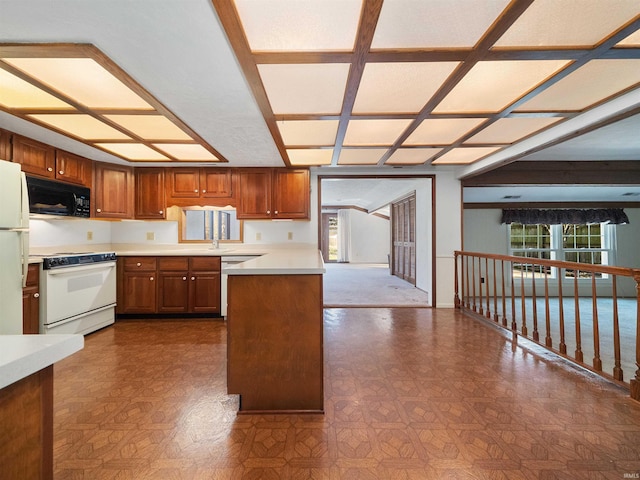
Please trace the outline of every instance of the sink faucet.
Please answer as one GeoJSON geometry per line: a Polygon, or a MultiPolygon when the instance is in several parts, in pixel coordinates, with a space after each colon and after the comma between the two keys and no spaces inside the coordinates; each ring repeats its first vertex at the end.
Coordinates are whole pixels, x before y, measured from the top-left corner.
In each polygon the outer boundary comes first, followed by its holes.
{"type": "Polygon", "coordinates": [[[214,249],[218,249],[219,247],[219,242],[217,237],[215,235],[214,238],[212,240],[212,248],[214,249]]]}

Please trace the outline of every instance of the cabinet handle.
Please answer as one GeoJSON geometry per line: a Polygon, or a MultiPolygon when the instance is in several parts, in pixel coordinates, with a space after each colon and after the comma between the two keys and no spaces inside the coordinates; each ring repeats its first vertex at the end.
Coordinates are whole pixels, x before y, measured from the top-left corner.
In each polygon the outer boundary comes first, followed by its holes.
{"type": "Polygon", "coordinates": [[[97,213],[101,213],[102,210],[99,208],[97,208],[96,211],[97,213]]]}
{"type": "Polygon", "coordinates": [[[265,213],[270,214],[271,213],[270,210],[266,210],[268,211],[265,213]]]}
{"type": "Polygon", "coordinates": [[[197,189],[195,189],[194,192],[197,193],[200,191],[197,189]]]}
{"type": "Polygon", "coordinates": [[[54,170],[53,169],[52,167],[48,167],[47,170],[48,171],[50,172],[54,170]]]}
{"type": "Polygon", "coordinates": [[[185,281],[187,280],[187,279],[186,275],[185,277],[182,278],[184,282],[185,281]]]}
{"type": "Polygon", "coordinates": [[[64,175],[64,171],[62,170],[61,169],[58,173],[60,174],[58,175],[64,175]]]}
{"type": "Polygon", "coordinates": [[[194,281],[195,279],[195,277],[191,277],[191,280],[194,281]]]}
{"type": "Polygon", "coordinates": [[[150,281],[153,281],[154,279],[154,277],[150,277],[150,281]]]}
{"type": "Polygon", "coordinates": [[[34,293],[33,297],[35,298],[39,298],[40,294],[38,293],[34,293]]]}
{"type": "Polygon", "coordinates": [[[206,193],[207,192],[205,188],[204,190],[203,188],[202,193],[206,193]]]}
{"type": "Polygon", "coordinates": [[[163,210],[161,210],[160,209],[159,214],[163,214],[163,210]]]}
{"type": "Polygon", "coordinates": [[[278,211],[277,210],[273,213],[276,215],[278,215],[278,211]]]}
{"type": "Polygon", "coordinates": [[[139,262],[135,265],[138,267],[142,266],[141,265],[141,263],[139,262]]]}

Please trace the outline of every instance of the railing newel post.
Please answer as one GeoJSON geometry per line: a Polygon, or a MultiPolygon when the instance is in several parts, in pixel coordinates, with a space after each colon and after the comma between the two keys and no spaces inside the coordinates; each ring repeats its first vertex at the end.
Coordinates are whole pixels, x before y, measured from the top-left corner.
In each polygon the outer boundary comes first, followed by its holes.
{"type": "Polygon", "coordinates": [[[630,380],[630,396],[635,400],[640,401],[640,270],[633,270],[633,277],[636,283],[636,358],[636,368],[635,377],[630,380]]]}

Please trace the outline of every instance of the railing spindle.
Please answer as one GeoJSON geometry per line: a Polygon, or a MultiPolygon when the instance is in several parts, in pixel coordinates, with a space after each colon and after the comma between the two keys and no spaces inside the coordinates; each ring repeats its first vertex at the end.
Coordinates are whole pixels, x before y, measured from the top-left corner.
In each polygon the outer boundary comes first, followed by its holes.
{"type": "Polygon", "coordinates": [[[501,260],[501,273],[502,303],[502,324],[505,328],[507,325],[506,302],[505,280],[504,265],[504,260],[501,260]]]}
{"type": "Polygon", "coordinates": [[[591,281],[592,289],[592,295],[593,317],[593,331],[594,351],[593,366],[596,371],[601,372],[602,370],[602,361],[600,357],[600,344],[599,327],[598,312],[596,290],[596,286],[595,275],[592,271],[592,283],[591,281]]]}
{"type": "Polygon", "coordinates": [[[538,324],[537,311],[536,286],[536,267],[532,262],[532,306],[533,328],[533,338],[537,343],[539,340],[538,324]]]}
{"type": "Polygon", "coordinates": [[[459,266],[459,253],[455,251],[454,256],[454,306],[456,309],[460,309],[459,283],[459,272],[458,274],[459,266]]]}
{"type": "Polygon", "coordinates": [[[575,358],[577,362],[583,363],[583,353],[581,347],[581,328],[580,313],[578,284],[579,270],[575,268],[574,273],[574,294],[575,316],[575,329],[576,341],[575,358]]]}
{"type": "Polygon", "coordinates": [[[559,316],[559,321],[560,339],[559,348],[559,352],[566,355],[565,328],[563,299],[562,284],[562,278],[563,274],[562,272],[563,268],[558,268],[558,294],[559,316]]]}
{"type": "Polygon", "coordinates": [[[494,257],[493,262],[493,289],[494,311],[494,316],[493,320],[497,323],[499,320],[498,310],[497,297],[497,279],[496,260],[494,257]]]}
{"type": "Polygon", "coordinates": [[[489,274],[489,267],[488,258],[485,258],[485,275],[484,279],[486,291],[486,313],[485,311],[486,318],[491,319],[490,301],[489,274]]]}
{"type": "Polygon", "coordinates": [[[475,256],[471,256],[472,266],[472,308],[474,312],[477,312],[476,301],[476,279],[475,256]]]}
{"type": "Polygon", "coordinates": [[[521,302],[522,322],[521,331],[522,335],[526,337],[528,334],[528,330],[526,320],[526,314],[525,291],[525,287],[524,274],[527,264],[523,264],[521,270],[521,302]]]}
{"type": "Polygon", "coordinates": [[[617,279],[616,275],[612,275],[612,299],[613,321],[613,331],[614,353],[614,363],[613,376],[615,380],[623,381],[623,370],[621,367],[620,335],[619,326],[618,307],[617,290],[617,279]]]}
{"type": "Polygon", "coordinates": [[[482,259],[478,256],[478,284],[479,294],[478,296],[479,314],[483,316],[484,311],[483,304],[484,300],[483,291],[483,286],[484,278],[482,272],[482,259]]]}
{"type": "Polygon", "coordinates": [[[515,285],[514,276],[515,262],[511,260],[511,301],[512,313],[511,328],[515,336],[517,330],[516,312],[515,299],[515,285]]]}
{"type": "Polygon", "coordinates": [[[466,281],[466,302],[465,304],[466,308],[470,308],[470,295],[471,291],[469,285],[469,261],[470,257],[466,255],[465,260],[466,268],[466,272],[464,281],[466,281]]]}
{"type": "Polygon", "coordinates": [[[553,343],[551,335],[550,314],[549,294],[548,277],[548,271],[546,267],[544,269],[545,300],[545,327],[546,329],[545,344],[548,348],[552,348],[553,343]]]}

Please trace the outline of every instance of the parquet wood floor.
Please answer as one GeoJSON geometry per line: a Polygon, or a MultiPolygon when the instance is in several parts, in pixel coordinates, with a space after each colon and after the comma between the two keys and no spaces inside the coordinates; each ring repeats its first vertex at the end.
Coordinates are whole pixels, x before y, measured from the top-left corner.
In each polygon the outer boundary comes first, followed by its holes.
{"type": "Polygon", "coordinates": [[[512,346],[510,338],[496,329],[451,309],[325,309],[325,415],[236,415],[237,397],[226,395],[226,324],[217,320],[161,321],[123,321],[86,337],[85,349],[55,366],[55,479],[191,479],[546,479],[618,479],[640,477],[640,404],[630,399],[625,391],[532,347],[512,346]]]}

